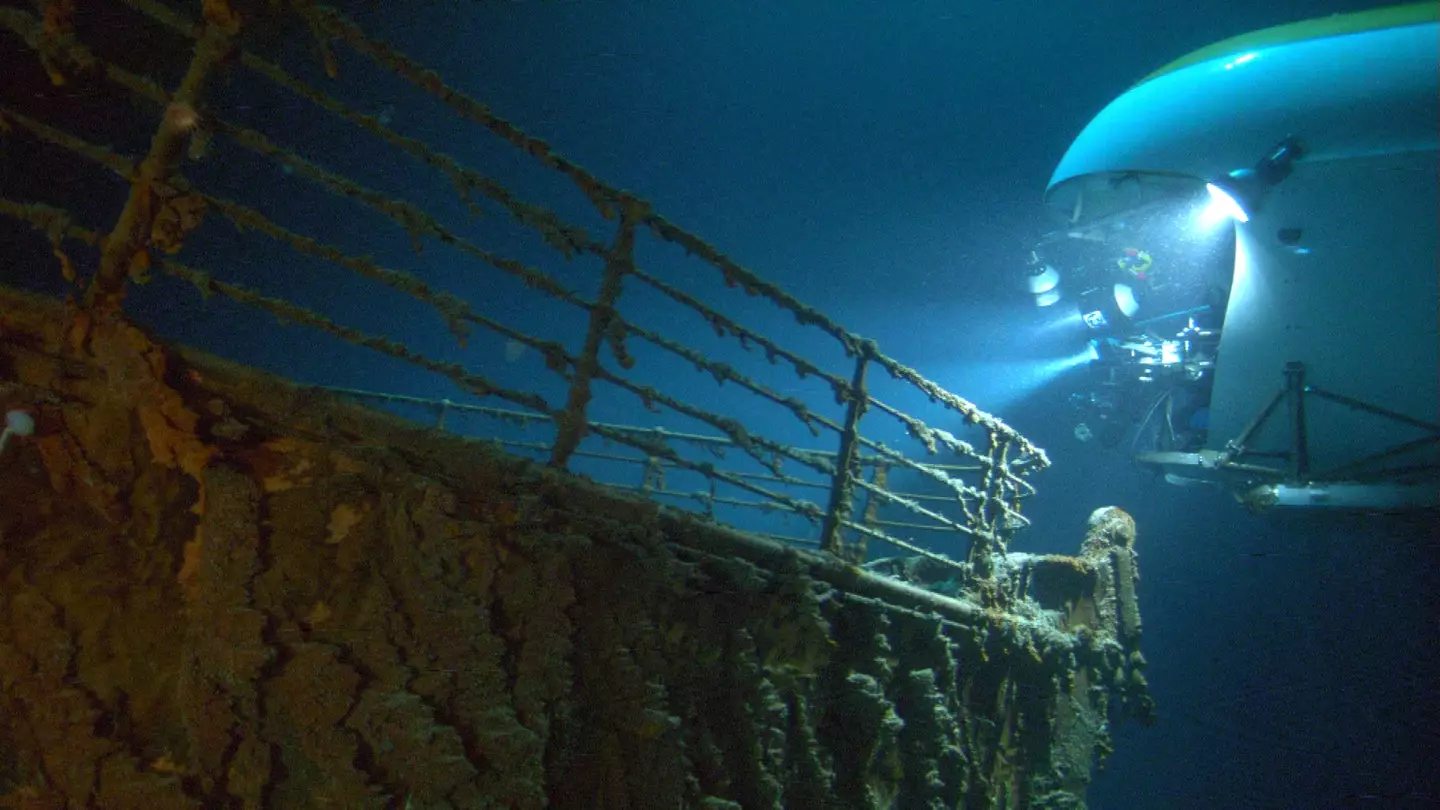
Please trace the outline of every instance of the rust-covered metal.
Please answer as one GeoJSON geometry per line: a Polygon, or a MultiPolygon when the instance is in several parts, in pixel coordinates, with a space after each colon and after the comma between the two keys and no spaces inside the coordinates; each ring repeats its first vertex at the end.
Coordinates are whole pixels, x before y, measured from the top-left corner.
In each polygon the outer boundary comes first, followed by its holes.
{"type": "Polygon", "coordinates": [[[564,467],[589,437],[621,445],[647,464],[687,470],[712,482],[692,498],[707,510],[722,502],[750,503],[795,514],[814,527],[804,540],[845,558],[862,559],[867,541],[878,540],[941,560],[913,530],[964,538],[972,564],[1005,552],[1013,532],[1025,525],[1020,502],[1035,491],[1025,478],[1048,463],[1043,451],[996,417],[927,378],[663,216],[634,194],[615,188],[330,7],[304,1],[271,7],[268,13],[309,28],[327,76],[343,83],[336,48],[349,48],[575,185],[615,233],[603,240],[451,156],[441,145],[396,132],[383,120],[302,79],[246,46],[246,17],[220,0],[209,0],[190,13],[150,0],[125,0],[124,7],[193,43],[175,87],[97,55],[67,26],[68,3],[51,3],[41,15],[11,8],[0,10],[0,28],[31,49],[55,82],[85,79],[150,111],[154,132],[146,155],[128,157],[23,108],[20,100],[0,99],[0,124],[14,137],[31,136],[126,180],[131,194],[113,222],[84,222],[62,207],[33,200],[0,199],[0,213],[26,222],[47,234],[64,275],[85,289],[80,322],[123,307],[125,285],[159,273],[185,279],[206,293],[223,295],[443,375],[479,398],[497,397],[557,426],[547,450],[552,463],[564,467]],[[568,393],[563,403],[503,384],[454,362],[426,356],[386,335],[368,334],[280,296],[224,280],[200,257],[180,256],[188,235],[208,215],[428,303],[460,342],[478,328],[540,352],[551,372],[564,378],[568,393]],[[571,307],[590,324],[583,345],[571,349],[533,324],[504,323],[411,272],[382,264],[355,248],[275,222],[268,214],[188,177],[182,158],[201,159],[210,140],[224,139],[336,197],[361,204],[420,242],[433,239],[472,258],[476,272],[501,272],[533,292],[571,307]],[[542,270],[479,245],[417,201],[398,198],[322,165],[322,160],[257,129],[230,121],[207,105],[206,82],[220,70],[242,70],[305,102],[448,178],[464,205],[494,204],[564,257],[593,256],[605,262],[599,297],[589,300],[542,270]],[[710,268],[726,285],[792,314],[801,328],[818,330],[857,363],[838,373],[665,280],[656,270],[638,266],[633,256],[642,237],[673,244],[710,268]],[[799,379],[822,380],[846,410],[838,420],[747,372],[628,317],[623,277],[632,279],[709,323],[717,335],[792,369],[799,379]],[[834,443],[827,447],[803,447],[787,436],[769,435],[648,379],[626,349],[633,337],[777,406],[811,437],[834,443]],[[674,437],[595,423],[588,413],[599,384],[641,406],[670,410],[713,429],[713,437],[766,469],[769,481],[679,452],[674,437]],[[974,443],[885,402],[866,388],[877,372],[922,394],[984,437],[974,443]],[[941,503],[891,491],[885,475],[861,476],[861,458],[873,469],[906,470],[946,494],[941,503]],[[865,416],[893,420],[923,448],[919,458],[867,436],[865,416]],[[99,265],[84,274],[64,248],[72,238],[101,247],[99,265]],[[802,492],[816,480],[830,495],[816,502],[802,492]],[[756,500],[718,493],[717,484],[756,500]],[[866,517],[852,519],[863,496],[866,517]]]}
{"type": "Polygon", "coordinates": [[[0,775],[0,804],[30,807],[429,807],[1082,808],[1093,762],[1109,751],[1112,719],[1154,719],[1142,669],[1133,522],[1120,510],[1096,511],[1078,555],[1028,555],[1008,550],[1046,454],[1009,426],[666,218],[638,194],[613,187],[331,7],[301,0],[47,2],[0,9],[0,45],[26,49],[54,85],[74,85],[130,114],[127,133],[146,135],[143,153],[0,86],[0,133],[115,194],[116,209],[99,214],[87,186],[48,198],[0,188],[0,217],[42,234],[36,268],[57,265],[65,301],[0,288],[0,407],[30,429],[0,443],[0,582],[0,775]],[[464,397],[299,384],[165,342],[130,320],[144,283],[227,303],[404,365],[464,397]],[[398,252],[442,249],[487,290],[504,280],[578,327],[567,335],[544,319],[507,319],[362,239],[296,223],[201,169],[219,147],[241,156],[400,242],[398,252]],[[581,193],[585,226],[456,158],[456,144],[405,135],[346,95],[357,56],[454,112],[465,125],[581,193]],[[230,117],[216,96],[238,71],[269,89],[449,183],[454,200],[384,189],[332,167],[323,148],[230,117]],[[426,351],[383,329],[233,275],[226,259],[256,247],[365,285],[378,309],[400,302],[445,327],[426,351]],[[497,211],[573,271],[566,276],[492,246],[470,226],[497,211]],[[663,266],[644,266],[645,248],[675,248],[747,307],[689,291],[663,266]],[[540,355],[533,377],[519,377],[464,353],[482,336],[540,355]],[[163,41],[86,42],[75,16],[98,8],[163,41]],[[304,36],[318,65],[288,66],[259,53],[253,29],[304,36]],[[789,429],[763,426],[712,403],[718,388],[769,408],[789,429]],[[783,519],[764,533],[723,526],[735,512],[783,519]],[[714,390],[676,384],[650,365],[691,368],[714,390]],[[752,326],[750,307],[779,312],[798,332],[752,326]],[[601,462],[624,474],[590,482],[582,474],[601,462]],[[708,328],[731,354],[702,350],[708,328]],[[898,407],[927,399],[939,417],[898,407]],[[814,384],[810,398],[776,378],[814,384]],[[882,543],[904,556],[869,560],[882,543]],[[646,321],[656,299],[674,312],[646,321]],[[683,431],[648,414],[683,417],[683,431]]]}
{"type": "Polygon", "coordinates": [[[1110,752],[1113,721],[1154,718],[1141,656],[1134,522],[1118,508],[1095,511],[1076,556],[997,554],[993,580],[958,581],[952,567],[925,556],[873,561],[867,566],[726,529],[696,515],[625,497],[559,470],[354,403],[351,392],[322,392],[202,353],[159,344],[124,320],[98,320],[77,344],[65,303],[0,287],[0,402],[30,415],[36,429],[0,445],[0,582],[0,806],[173,808],[258,807],[760,808],[778,810],[915,806],[971,810],[1082,809],[1095,760],[1110,752]]]}

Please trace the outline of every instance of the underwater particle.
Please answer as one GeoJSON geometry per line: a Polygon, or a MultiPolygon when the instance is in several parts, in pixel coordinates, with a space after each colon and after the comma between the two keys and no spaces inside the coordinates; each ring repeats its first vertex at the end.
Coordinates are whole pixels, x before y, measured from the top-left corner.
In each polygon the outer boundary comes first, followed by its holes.
{"type": "Polygon", "coordinates": [[[510,339],[505,342],[503,352],[503,356],[506,363],[514,364],[524,357],[527,348],[524,343],[514,339],[510,339]]]}

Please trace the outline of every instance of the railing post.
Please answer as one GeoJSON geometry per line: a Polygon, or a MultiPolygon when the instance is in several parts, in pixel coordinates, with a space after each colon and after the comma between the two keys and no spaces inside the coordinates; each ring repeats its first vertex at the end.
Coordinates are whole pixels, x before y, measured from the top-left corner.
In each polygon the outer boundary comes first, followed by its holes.
{"type": "MultiPolygon", "coordinates": [[[[854,482],[858,465],[858,423],[868,406],[868,395],[866,389],[866,373],[875,349],[872,341],[859,341],[855,369],[848,393],[848,404],[839,451],[836,458],[828,509],[823,523],[820,541],[820,550],[856,563],[855,550],[843,540],[843,523],[852,515],[854,482]]],[[[860,551],[863,556],[863,544],[860,551]]]]}
{"type": "Polygon", "coordinates": [[[971,537],[971,547],[967,557],[977,571],[989,571],[993,556],[1006,554],[1012,530],[1007,521],[1005,496],[1011,473],[1009,467],[1009,440],[992,431],[987,440],[987,461],[978,488],[981,500],[976,509],[980,533],[971,537]]]}
{"type": "Polygon", "coordinates": [[[557,434],[549,462],[552,467],[565,468],[570,457],[589,431],[587,408],[592,396],[591,383],[599,366],[599,353],[616,314],[615,305],[622,291],[624,276],[634,267],[634,252],[637,224],[644,216],[643,205],[631,200],[624,200],[621,206],[621,219],[615,242],[608,252],[604,274],[598,297],[591,307],[587,334],[569,388],[566,407],[557,420],[557,434]]]}
{"type": "Polygon", "coordinates": [[[232,51],[240,26],[240,20],[223,1],[208,5],[203,30],[196,42],[191,61],[152,138],[148,154],[138,167],[125,205],[108,237],[104,240],[99,268],[87,293],[86,304],[99,311],[118,310],[137,254],[150,246],[152,228],[164,202],[158,187],[173,173],[196,127],[200,125],[198,110],[204,86],[211,74],[232,51]]]}
{"type": "MultiPolygon", "coordinates": [[[[862,520],[867,529],[878,530],[879,511],[881,504],[881,499],[872,492],[867,496],[865,509],[862,520]]],[[[859,534],[850,545],[850,550],[854,557],[851,562],[861,563],[865,562],[868,556],[868,536],[859,534]]],[[[878,489],[886,489],[888,485],[888,475],[889,465],[878,460],[874,463],[871,484],[878,489]]]]}

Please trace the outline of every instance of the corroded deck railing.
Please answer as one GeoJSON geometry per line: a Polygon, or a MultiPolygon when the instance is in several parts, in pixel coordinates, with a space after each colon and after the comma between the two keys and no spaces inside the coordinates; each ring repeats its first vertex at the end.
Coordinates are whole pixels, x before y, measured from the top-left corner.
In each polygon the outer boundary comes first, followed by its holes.
{"type": "MultiPolygon", "coordinates": [[[[47,235],[66,278],[85,287],[84,306],[92,312],[120,312],[129,283],[159,273],[442,375],[477,397],[500,400],[525,410],[507,412],[554,425],[554,438],[543,443],[508,439],[511,449],[541,450],[554,467],[569,468],[576,457],[604,456],[581,448],[588,436],[629,450],[616,461],[643,464],[639,493],[694,501],[709,515],[718,502],[801,515],[818,530],[811,542],[846,559],[863,560],[867,539],[883,540],[922,555],[935,553],[902,537],[916,530],[949,532],[968,538],[970,560],[982,570],[1021,525],[1020,500],[1034,491],[1024,477],[1049,463],[1044,453],[1005,423],[936,384],[655,212],[647,201],[609,185],[442,80],[437,74],[369,35],[334,9],[292,0],[285,11],[313,32],[326,73],[339,80],[335,48],[348,47],[575,185],[615,232],[604,242],[424,141],[392,131],[384,116],[367,114],[243,47],[245,21],[220,0],[197,3],[198,22],[152,0],[115,2],[192,42],[183,77],[173,90],[100,56],[80,41],[69,18],[71,4],[56,0],[37,16],[15,8],[0,9],[0,37],[23,39],[56,83],[86,81],[155,110],[150,149],[139,161],[86,139],[12,98],[0,105],[0,128],[11,137],[28,136],[120,176],[129,183],[128,201],[107,233],[82,224],[70,209],[42,202],[0,198],[0,214],[26,221],[47,235]],[[477,326],[537,352],[567,386],[564,404],[553,403],[536,391],[508,387],[464,365],[424,355],[390,337],[362,332],[301,304],[230,283],[199,267],[172,259],[208,213],[221,215],[243,233],[269,238],[304,256],[329,262],[431,306],[461,341],[477,326]],[[456,249],[481,266],[511,276],[539,295],[574,307],[586,321],[580,347],[478,312],[463,297],[437,289],[419,276],[281,225],[264,213],[182,174],[182,157],[196,157],[221,137],[319,188],[360,204],[403,229],[413,240],[432,239],[456,249]],[[546,272],[478,245],[425,209],[334,171],[256,129],[230,121],[206,105],[207,83],[219,69],[237,65],[446,176],[467,206],[484,197],[565,257],[588,255],[603,261],[603,277],[593,298],[578,294],[546,272]],[[820,331],[842,349],[850,365],[833,371],[636,264],[637,243],[643,238],[676,245],[733,287],[791,313],[801,328],[820,331]],[[642,326],[624,314],[625,290],[639,283],[707,322],[716,334],[826,387],[845,412],[837,420],[672,336],[642,326]],[[831,449],[803,449],[636,377],[632,339],[652,346],[785,411],[813,437],[832,436],[831,449]],[[629,393],[648,409],[661,406],[715,431],[706,435],[616,425],[595,420],[590,407],[598,382],[629,393]],[[974,445],[875,397],[872,386],[877,374],[916,390],[984,435],[974,445]],[[871,410],[897,422],[931,457],[922,462],[867,436],[860,426],[871,410]],[[694,459],[678,449],[686,443],[734,448],[768,471],[749,473],[694,459]],[[710,482],[706,491],[673,491],[658,483],[665,468],[687,470],[710,482]],[[887,484],[896,469],[934,483],[943,495],[901,494],[887,484]],[[87,275],[67,253],[66,244],[77,240],[99,249],[98,265],[87,275]],[[881,519],[882,506],[909,512],[912,520],[881,519]],[[717,484],[745,494],[746,499],[717,495],[717,484]],[[854,515],[863,493],[864,515],[854,515]]],[[[428,399],[442,414],[454,409],[506,410],[428,399]]],[[[394,401],[398,395],[349,392],[394,401]]]]}

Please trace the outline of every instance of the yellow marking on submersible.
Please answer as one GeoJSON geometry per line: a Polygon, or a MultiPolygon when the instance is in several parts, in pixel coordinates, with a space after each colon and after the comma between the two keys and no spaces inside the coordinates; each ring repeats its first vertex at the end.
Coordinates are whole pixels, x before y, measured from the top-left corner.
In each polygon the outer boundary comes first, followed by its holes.
{"type": "Polygon", "coordinates": [[[1253,50],[1304,41],[1440,21],[1440,2],[1423,2],[1331,16],[1275,26],[1229,38],[1192,52],[1169,63],[1137,82],[1137,86],[1163,75],[1209,60],[1253,50]]]}

